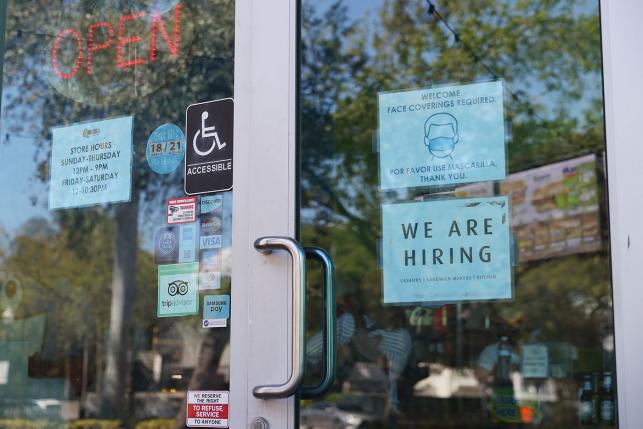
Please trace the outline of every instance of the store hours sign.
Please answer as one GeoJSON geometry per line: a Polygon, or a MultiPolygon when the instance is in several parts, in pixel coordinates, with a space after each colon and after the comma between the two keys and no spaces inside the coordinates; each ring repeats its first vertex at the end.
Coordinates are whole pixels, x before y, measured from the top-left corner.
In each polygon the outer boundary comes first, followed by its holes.
{"type": "Polygon", "coordinates": [[[383,226],[382,239],[384,303],[396,304],[403,303],[439,303],[459,301],[510,299],[512,294],[511,257],[508,199],[505,195],[500,197],[456,199],[382,205],[383,226]]]}
{"type": "Polygon", "coordinates": [[[132,115],[109,119],[52,128],[52,146],[50,172],[49,208],[54,209],[78,207],[104,203],[129,201],[131,193],[132,139],[133,119],[132,115]]]}

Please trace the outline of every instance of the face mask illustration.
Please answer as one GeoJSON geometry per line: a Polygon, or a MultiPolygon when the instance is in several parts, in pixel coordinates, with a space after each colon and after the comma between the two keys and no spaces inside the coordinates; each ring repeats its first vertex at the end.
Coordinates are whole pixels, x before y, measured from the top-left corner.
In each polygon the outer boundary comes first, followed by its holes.
{"type": "Polygon", "coordinates": [[[424,143],[431,154],[436,157],[443,158],[451,156],[454,149],[459,140],[458,127],[458,123],[455,117],[447,113],[437,113],[428,118],[425,124],[424,131],[424,143]]]}

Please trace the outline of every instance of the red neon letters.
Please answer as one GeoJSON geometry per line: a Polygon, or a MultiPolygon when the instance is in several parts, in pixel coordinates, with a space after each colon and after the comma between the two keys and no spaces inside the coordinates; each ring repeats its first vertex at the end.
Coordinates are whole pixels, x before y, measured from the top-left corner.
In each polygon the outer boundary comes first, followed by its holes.
{"type": "Polygon", "coordinates": [[[112,44],[114,33],[112,24],[108,22],[97,22],[99,23],[89,24],[87,34],[88,34],[87,49],[87,58],[86,71],[87,75],[91,75],[91,70],[92,56],[94,52],[104,49],[108,48],[112,44]],[[103,27],[108,29],[108,36],[107,40],[103,43],[99,44],[94,44],[94,30],[103,27]]]}
{"type": "Polygon", "coordinates": [[[75,76],[81,68],[83,57],[82,40],[80,34],[72,28],[66,28],[61,31],[56,38],[53,45],[51,55],[52,67],[58,76],[63,79],[69,79],[75,76]],[[69,73],[65,73],[60,70],[58,59],[58,52],[61,42],[68,34],[75,39],[77,44],[75,65],[69,73]]]}
{"type": "MultiPolygon", "coordinates": [[[[102,51],[106,52],[116,50],[114,66],[118,68],[125,68],[145,64],[147,60],[142,56],[137,56],[135,46],[145,39],[139,34],[130,35],[129,29],[132,21],[142,20],[145,16],[145,11],[119,17],[116,38],[113,23],[103,21],[89,24],[87,28],[87,34],[86,47],[80,33],[72,28],[66,28],[60,31],[54,41],[51,51],[51,64],[54,71],[59,78],[66,80],[70,79],[77,75],[81,68],[86,56],[85,69],[87,75],[92,75],[92,59],[102,51]],[[69,47],[76,46],[69,52],[76,52],[72,67],[62,65],[60,59],[62,45],[67,43],[69,47]]],[[[169,33],[165,23],[157,12],[152,13],[148,40],[149,48],[147,61],[154,62],[158,55],[158,40],[159,33],[167,46],[171,56],[176,57],[180,54],[181,8],[181,2],[175,6],[172,34],[169,33]]],[[[72,63],[67,57],[65,64],[72,63]]]]}

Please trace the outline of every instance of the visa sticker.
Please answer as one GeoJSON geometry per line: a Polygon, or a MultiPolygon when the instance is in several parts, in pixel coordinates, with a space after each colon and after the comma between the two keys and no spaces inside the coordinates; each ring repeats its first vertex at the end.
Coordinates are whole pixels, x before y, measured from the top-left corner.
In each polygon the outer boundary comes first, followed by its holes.
{"type": "Polygon", "coordinates": [[[200,247],[202,250],[205,249],[216,249],[221,248],[221,235],[217,235],[205,236],[202,235],[200,238],[200,247]]]}

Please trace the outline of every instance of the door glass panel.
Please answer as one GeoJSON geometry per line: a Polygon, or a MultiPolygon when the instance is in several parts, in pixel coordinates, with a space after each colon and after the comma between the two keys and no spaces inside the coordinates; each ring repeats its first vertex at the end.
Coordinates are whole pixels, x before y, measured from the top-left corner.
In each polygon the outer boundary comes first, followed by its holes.
{"type": "MultiPolygon", "coordinates": [[[[301,21],[300,130],[300,236],[302,243],[327,248],[337,265],[337,376],[333,389],[322,399],[301,401],[300,428],[463,428],[536,427],[564,429],[591,426],[617,426],[612,295],[606,191],[599,5],[596,0],[562,1],[323,1],[303,0],[301,21]]],[[[307,340],[307,381],[314,384],[324,372],[321,274],[311,270],[307,340]]]]}
{"type": "Polygon", "coordinates": [[[60,0],[11,0],[3,4],[6,14],[0,153],[0,339],[0,427],[54,428],[63,427],[128,428],[185,427],[187,391],[229,391],[229,326],[224,310],[230,293],[231,192],[190,197],[184,192],[185,112],[189,104],[233,96],[234,2],[225,0],[60,0]],[[204,329],[204,319],[213,319],[216,329],[204,329]]]}

